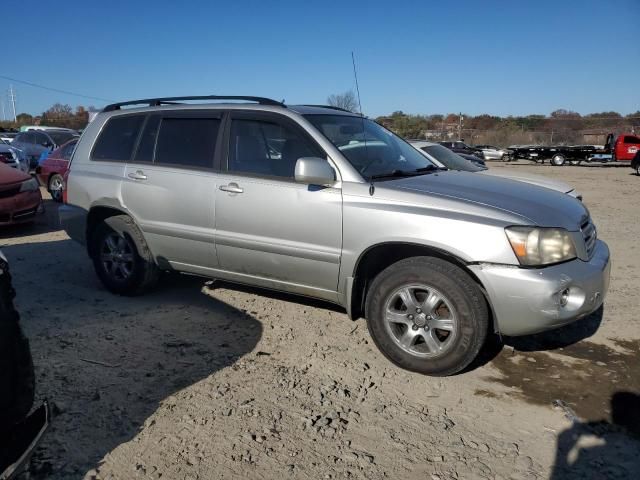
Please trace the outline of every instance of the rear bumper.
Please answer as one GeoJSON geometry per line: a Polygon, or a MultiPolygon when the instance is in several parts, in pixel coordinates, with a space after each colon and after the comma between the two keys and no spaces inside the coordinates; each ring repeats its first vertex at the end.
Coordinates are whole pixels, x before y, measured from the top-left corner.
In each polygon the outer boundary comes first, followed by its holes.
{"type": "Polygon", "coordinates": [[[484,264],[469,266],[485,287],[490,299],[498,328],[501,334],[511,336],[527,335],[560,327],[584,317],[601,307],[608,290],[611,264],[609,250],[606,244],[599,240],[592,258],[587,262],[578,259],[562,264],[540,269],[525,269],[507,266],[484,264]],[[567,293],[565,305],[562,301],[563,291],[567,293]]]}
{"type": "Polygon", "coordinates": [[[8,225],[32,221],[37,213],[42,202],[42,197],[40,191],[35,191],[18,193],[12,197],[0,199],[0,225],[8,225]]]}
{"type": "Polygon", "coordinates": [[[86,243],[86,232],[87,212],[82,208],[71,205],[62,205],[58,210],[61,227],[62,227],[70,238],[85,246],[86,243]]]}

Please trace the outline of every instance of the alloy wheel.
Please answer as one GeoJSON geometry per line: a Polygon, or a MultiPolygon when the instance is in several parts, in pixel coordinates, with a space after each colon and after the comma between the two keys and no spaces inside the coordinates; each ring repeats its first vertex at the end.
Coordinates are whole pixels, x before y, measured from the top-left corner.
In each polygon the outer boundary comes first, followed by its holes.
{"type": "Polygon", "coordinates": [[[457,335],[457,316],[452,304],[445,295],[432,287],[424,284],[414,284],[400,287],[389,296],[385,305],[385,325],[395,343],[406,352],[412,355],[423,357],[438,357],[448,350],[453,343],[457,335]]]}
{"type": "Polygon", "coordinates": [[[100,251],[100,259],[105,272],[115,280],[121,281],[129,279],[133,273],[134,267],[134,252],[133,247],[129,240],[123,236],[115,232],[106,236],[103,240],[100,251]]]}

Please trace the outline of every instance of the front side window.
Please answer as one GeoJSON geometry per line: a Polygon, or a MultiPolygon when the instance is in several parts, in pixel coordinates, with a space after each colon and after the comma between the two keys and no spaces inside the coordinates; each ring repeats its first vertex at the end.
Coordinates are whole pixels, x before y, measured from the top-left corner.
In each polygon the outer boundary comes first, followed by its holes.
{"type": "Polygon", "coordinates": [[[220,123],[220,119],[214,118],[163,118],[160,124],[156,148],[155,159],[155,164],[161,164],[201,168],[213,168],[213,161],[220,123]]]}
{"type": "Polygon", "coordinates": [[[640,138],[633,136],[625,136],[624,139],[624,143],[627,144],[639,144],[640,142],[640,138]]]}
{"type": "Polygon", "coordinates": [[[401,138],[373,121],[361,117],[346,115],[320,115],[305,116],[318,130],[338,148],[351,164],[366,179],[419,174],[438,169],[430,160],[401,138]]]}
{"type": "Polygon", "coordinates": [[[295,129],[275,121],[235,119],[231,123],[228,166],[229,171],[267,176],[294,178],[296,161],[302,157],[321,157],[325,156],[312,142],[295,129]]]}
{"type": "Polygon", "coordinates": [[[130,159],[144,119],[144,115],[123,115],[109,119],[100,134],[93,149],[91,160],[129,161],[130,159]]]}

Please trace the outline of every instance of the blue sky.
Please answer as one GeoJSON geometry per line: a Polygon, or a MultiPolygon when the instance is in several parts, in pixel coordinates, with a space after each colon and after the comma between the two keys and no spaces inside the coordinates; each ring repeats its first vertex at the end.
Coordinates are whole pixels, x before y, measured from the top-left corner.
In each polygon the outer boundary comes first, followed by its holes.
{"type": "MultiPolygon", "coordinates": [[[[236,0],[224,2],[144,0],[91,2],[70,0],[62,2],[16,2],[3,10],[4,55],[0,74],[63,90],[114,100],[179,95],[210,94],[264,95],[292,103],[324,103],[328,95],[354,88],[350,51],[355,51],[364,113],[373,117],[399,110],[412,113],[442,113],[463,111],[469,114],[547,114],[560,107],[584,113],[614,110],[626,114],[640,109],[640,0],[470,1],[441,2],[429,1],[260,1],[236,0]]],[[[0,79],[0,92],[5,100],[10,82],[18,91],[18,110],[37,114],[56,102],[102,106],[105,102],[51,92],[0,79]]]]}

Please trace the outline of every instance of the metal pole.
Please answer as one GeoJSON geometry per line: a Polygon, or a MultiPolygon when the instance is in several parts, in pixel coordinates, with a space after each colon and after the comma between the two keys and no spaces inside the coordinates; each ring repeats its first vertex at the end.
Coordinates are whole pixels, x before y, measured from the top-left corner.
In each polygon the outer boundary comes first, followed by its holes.
{"type": "Polygon", "coordinates": [[[11,84],[9,94],[12,106],[13,112],[14,122],[17,122],[16,108],[15,99],[16,101],[16,96],[13,90],[13,86],[11,84]]]}

